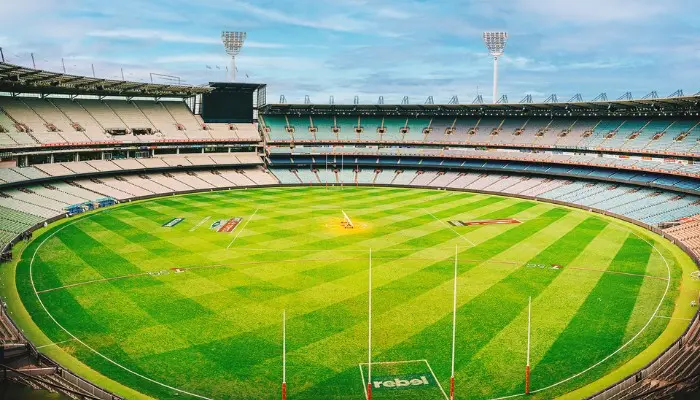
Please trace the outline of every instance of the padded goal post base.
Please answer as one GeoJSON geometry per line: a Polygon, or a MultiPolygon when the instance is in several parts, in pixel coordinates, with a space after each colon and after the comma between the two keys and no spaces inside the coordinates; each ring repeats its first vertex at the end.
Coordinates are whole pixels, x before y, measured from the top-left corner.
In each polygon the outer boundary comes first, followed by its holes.
{"type": "Polygon", "coordinates": [[[530,391],[530,367],[528,364],[526,367],[526,371],[525,390],[525,394],[528,395],[529,395],[530,391]]]}

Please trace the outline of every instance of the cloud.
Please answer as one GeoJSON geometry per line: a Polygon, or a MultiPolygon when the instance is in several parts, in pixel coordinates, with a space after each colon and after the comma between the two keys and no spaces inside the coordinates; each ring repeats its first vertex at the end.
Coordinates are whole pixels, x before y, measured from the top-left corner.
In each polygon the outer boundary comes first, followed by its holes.
{"type": "Polygon", "coordinates": [[[500,59],[503,65],[508,66],[514,69],[523,71],[534,72],[549,72],[556,71],[557,67],[550,63],[537,61],[531,58],[522,56],[515,56],[504,55],[500,59]]]}
{"type": "Polygon", "coordinates": [[[536,14],[553,19],[554,22],[561,23],[588,24],[593,23],[599,25],[615,22],[635,22],[644,21],[674,12],[676,8],[673,0],[668,1],[646,0],[588,0],[584,1],[574,0],[516,0],[515,3],[520,12],[536,14]]]}
{"type": "Polygon", "coordinates": [[[354,32],[361,31],[367,27],[366,22],[358,19],[354,19],[342,14],[329,15],[323,18],[308,18],[277,10],[270,8],[263,8],[247,3],[241,2],[236,5],[241,10],[264,20],[299,26],[303,27],[343,32],[354,32]]]}
{"type": "MultiPolygon", "coordinates": [[[[221,39],[217,36],[205,36],[191,35],[161,30],[151,30],[120,28],[122,29],[100,30],[95,30],[88,32],[86,36],[103,38],[132,40],[155,41],[178,43],[221,45],[221,39]]],[[[277,49],[286,47],[286,45],[279,43],[249,41],[245,41],[245,48],[277,49]]]]}
{"type": "Polygon", "coordinates": [[[360,93],[363,100],[374,100],[380,93],[389,101],[400,101],[404,93],[416,102],[431,94],[442,101],[457,93],[464,102],[474,97],[477,87],[490,88],[492,77],[492,63],[480,38],[483,30],[502,29],[511,33],[506,53],[501,59],[501,91],[517,101],[526,93],[571,93],[579,89],[587,99],[603,91],[645,93],[652,89],[668,94],[680,87],[695,92],[689,85],[700,81],[700,69],[695,67],[700,59],[700,28],[692,11],[698,0],[520,0],[445,0],[440,2],[420,0],[297,0],[289,3],[272,0],[203,0],[196,2],[153,0],[144,3],[133,0],[102,2],[95,0],[33,0],[23,2],[0,0],[0,43],[10,61],[31,66],[30,52],[34,52],[39,68],[58,70],[64,57],[69,71],[90,74],[94,63],[97,75],[120,73],[120,67],[144,80],[144,70],[175,75],[195,84],[224,79],[222,70],[207,70],[204,65],[229,65],[219,38],[221,28],[248,31],[248,39],[237,61],[240,75],[247,73],[257,81],[267,83],[271,99],[284,92],[290,100],[307,94],[320,101],[332,94],[339,100],[360,93]]]}
{"type": "Polygon", "coordinates": [[[92,37],[116,39],[139,40],[154,40],[168,42],[184,43],[203,44],[216,44],[220,43],[220,38],[212,37],[189,35],[164,31],[139,29],[120,28],[122,29],[98,30],[89,31],[86,35],[92,37]]]}

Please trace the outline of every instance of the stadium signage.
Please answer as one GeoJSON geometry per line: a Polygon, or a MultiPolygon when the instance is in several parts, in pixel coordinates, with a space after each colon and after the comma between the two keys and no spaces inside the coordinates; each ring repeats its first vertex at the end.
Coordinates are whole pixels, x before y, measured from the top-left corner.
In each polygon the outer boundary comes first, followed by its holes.
{"type": "Polygon", "coordinates": [[[230,219],[224,223],[224,224],[219,227],[218,232],[226,232],[224,233],[232,232],[242,220],[242,218],[240,217],[236,217],[230,219]]]}
{"type": "Polygon", "coordinates": [[[222,232],[227,233],[231,232],[239,225],[242,220],[242,217],[236,217],[226,220],[219,220],[215,221],[210,225],[210,229],[218,232],[222,232]]]}
{"type": "Polygon", "coordinates": [[[175,226],[184,220],[184,218],[174,218],[161,226],[166,227],[173,227],[175,226]]]}
{"type": "Polygon", "coordinates": [[[391,390],[412,389],[419,387],[427,386],[431,385],[431,383],[426,375],[403,375],[405,376],[393,377],[379,377],[372,380],[373,387],[377,389],[382,389],[386,388],[391,390]]]}

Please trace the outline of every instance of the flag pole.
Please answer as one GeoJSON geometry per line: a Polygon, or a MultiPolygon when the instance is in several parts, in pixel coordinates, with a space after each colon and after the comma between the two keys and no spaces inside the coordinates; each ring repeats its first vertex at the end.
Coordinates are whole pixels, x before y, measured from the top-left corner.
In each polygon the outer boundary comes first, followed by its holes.
{"type": "Polygon", "coordinates": [[[283,331],[283,350],[282,367],[283,365],[282,372],[282,400],[286,400],[287,396],[286,395],[287,390],[286,385],[286,308],[283,312],[283,325],[282,323],[283,331]]]}
{"type": "Polygon", "coordinates": [[[453,289],[453,312],[452,343],[451,366],[450,391],[450,400],[454,400],[455,396],[455,358],[456,336],[456,323],[457,301],[457,288],[458,266],[458,248],[456,245],[455,250],[454,278],[453,289]]]}
{"type": "Polygon", "coordinates": [[[370,247],[369,258],[369,265],[368,306],[368,371],[367,394],[367,400],[372,400],[372,377],[371,373],[372,363],[372,252],[370,247]]]}
{"type": "Polygon", "coordinates": [[[528,310],[528,318],[527,341],[527,348],[526,369],[526,373],[525,394],[529,394],[530,390],[530,357],[531,335],[531,297],[529,297],[528,310]]]}

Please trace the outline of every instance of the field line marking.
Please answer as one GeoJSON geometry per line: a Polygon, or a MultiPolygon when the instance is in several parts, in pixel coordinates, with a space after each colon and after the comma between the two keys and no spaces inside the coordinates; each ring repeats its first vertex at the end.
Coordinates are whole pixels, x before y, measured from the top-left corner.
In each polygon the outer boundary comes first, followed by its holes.
{"type": "Polygon", "coordinates": [[[58,290],[71,288],[74,287],[86,285],[94,283],[105,282],[133,277],[137,277],[142,276],[149,275],[148,271],[143,273],[133,274],[115,277],[97,279],[88,281],[75,283],[62,286],[54,288],[42,290],[36,292],[37,294],[41,294],[58,290]]]}
{"type": "Polygon", "coordinates": [[[200,221],[200,222],[189,230],[189,232],[193,232],[194,231],[204,223],[210,219],[211,217],[212,216],[208,216],[204,218],[200,221]]]}
{"type": "MultiPolygon", "coordinates": [[[[394,364],[415,363],[420,363],[426,361],[422,359],[418,359],[416,360],[402,360],[396,361],[372,362],[373,365],[390,365],[394,364]]],[[[368,363],[364,362],[359,364],[361,365],[368,365],[368,363]]]]}
{"type": "Polygon", "coordinates": [[[425,210],[425,212],[436,220],[448,227],[451,231],[461,238],[469,243],[472,247],[476,247],[476,246],[472,241],[465,237],[454,229],[452,226],[445,222],[439,219],[429,211],[425,210]]]}
{"type": "Polygon", "coordinates": [[[247,219],[245,223],[238,232],[226,248],[228,250],[234,242],[244,230],[247,227],[248,223],[252,220],[259,210],[259,208],[256,208],[256,209],[249,219],[247,219]]]}
{"type": "Polygon", "coordinates": [[[65,343],[70,342],[75,340],[73,339],[69,339],[64,341],[59,342],[55,342],[48,344],[36,347],[37,350],[40,349],[47,347],[54,346],[65,343]]]}
{"type": "Polygon", "coordinates": [[[362,382],[363,389],[365,394],[365,398],[368,399],[367,384],[366,386],[364,375],[362,368],[363,363],[362,365],[362,363],[357,366],[359,366],[362,382]]]}
{"type": "MultiPolygon", "coordinates": [[[[318,252],[316,253],[325,252],[348,252],[367,253],[369,247],[362,249],[274,249],[274,252],[318,252]]],[[[373,253],[386,252],[416,252],[421,250],[425,250],[425,248],[380,248],[375,251],[373,246],[373,253]]],[[[255,248],[237,247],[236,250],[241,251],[273,251],[269,248],[255,248]]],[[[453,251],[454,248],[431,247],[430,249],[435,250],[453,251]]]]}
{"type": "MultiPolygon", "coordinates": [[[[66,224],[55,231],[45,238],[37,247],[31,258],[29,266],[29,274],[31,286],[40,305],[54,323],[67,334],[76,341],[95,354],[112,364],[136,376],[158,385],[175,391],[181,393],[206,400],[211,400],[213,399],[176,388],[138,373],[120,364],[104,355],[78,338],[70,332],[62,325],[55,318],[48,310],[37,292],[33,278],[33,264],[38,250],[42,247],[45,242],[67,227],[71,226],[83,219],[78,219],[74,221],[66,224]]],[[[84,218],[84,219],[88,219],[103,212],[101,211],[84,218]]]]}
{"type": "MultiPolygon", "coordinates": [[[[418,359],[414,360],[404,360],[394,361],[372,362],[373,365],[392,365],[396,364],[419,363],[425,363],[438,386],[438,387],[446,400],[449,400],[449,397],[444,390],[435,374],[428,361],[424,359],[418,359]]],[[[364,365],[369,365],[365,362],[363,362],[358,364],[360,371],[363,386],[366,399],[368,395],[366,386],[372,382],[365,382],[365,379],[362,367],[364,365]]]]}
{"type": "MultiPolygon", "coordinates": [[[[151,271],[140,273],[107,278],[103,278],[70,284],[58,287],[36,291],[37,294],[41,294],[54,291],[91,284],[131,278],[145,277],[150,276],[155,277],[152,273],[161,271],[151,271]]],[[[200,266],[185,267],[180,269],[186,271],[191,270],[217,268],[232,268],[240,266],[267,264],[273,263],[272,261],[253,261],[249,262],[232,264],[219,264],[200,266]]],[[[365,260],[367,258],[361,257],[355,257],[351,258],[319,259],[304,259],[303,262],[329,262],[365,260]]],[[[500,261],[496,260],[491,261],[473,260],[463,260],[467,262],[498,263],[511,264],[520,264],[515,262],[500,261]]],[[[431,258],[405,257],[401,257],[400,260],[419,261],[435,261],[431,258]]],[[[274,263],[298,263],[300,259],[275,260],[274,263]]],[[[396,260],[399,258],[393,258],[379,257],[375,259],[390,260],[396,260]]],[[[241,271],[245,272],[245,269],[241,271]]]]}
{"type": "Polygon", "coordinates": [[[646,278],[666,281],[667,278],[650,275],[630,273],[619,271],[601,270],[589,268],[575,267],[570,267],[570,266],[563,269],[569,269],[594,272],[598,272],[604,274],[612,274],[630,276],[646,278]]]}
{"type": "Polygon", "coordinates": [[[429,369],[433,377],[439,388],[443,394],[446,400],[449,400],[449,396],[447,394],[444,390],[433,370],[428,361],[424,359],[425,360],[423,360],[429,369]]]}

